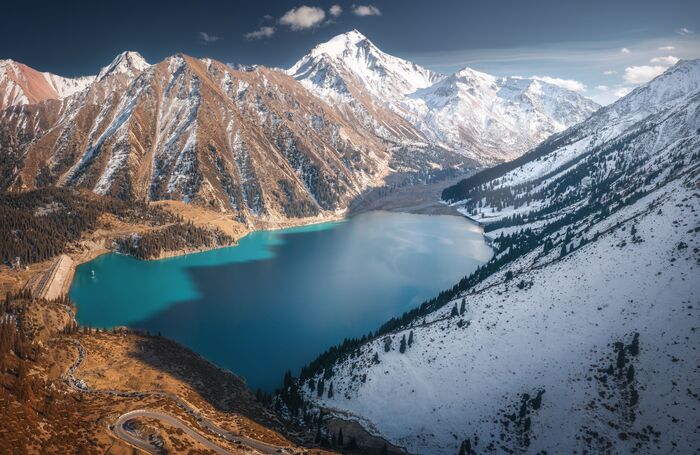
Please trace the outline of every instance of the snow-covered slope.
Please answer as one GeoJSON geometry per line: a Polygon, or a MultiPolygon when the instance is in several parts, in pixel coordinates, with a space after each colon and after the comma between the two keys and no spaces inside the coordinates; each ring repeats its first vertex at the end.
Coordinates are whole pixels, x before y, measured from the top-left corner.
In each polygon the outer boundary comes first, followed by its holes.
{"type": "Polygon", "coordinates": [[[479,174],[445,193],[462,200],[455,203],[470,216],[489,223],[485,228],[494,248],[494,259],[434,300],[386,324],[376,336],[366,341],[352,340],[326,354],[302,371],[301,390],[306,399],[335,413],[355,420],[413,453],[456,454],[462,445],[465,453],[695,453],[700,448],[698,370],[700,303],[700,94],[700,60],[682,62],[578,126],[564,132],[523,157],[518,166],[479,174]]]}
{"type": "Polygon", "coordinates": [[[354,30],[317,46],[307,55],[302,58],[287,72],[317,95],[339,106],[360,121],[368,117],[381,120],[379,126],[388,130],[387,138],[402,141],[422,141],[459,152],[483,164],[491,164],[514,158],[547,137],[585,119],[600,106],[574,92],[537,80],[518,78],[498,78],[466,68],[448,77],[439,74],[402,59],[384,53],[358,31],[354,30]],[[406,121],[411,127],[410,133],[401,129],[397,117],[406,121]]]}

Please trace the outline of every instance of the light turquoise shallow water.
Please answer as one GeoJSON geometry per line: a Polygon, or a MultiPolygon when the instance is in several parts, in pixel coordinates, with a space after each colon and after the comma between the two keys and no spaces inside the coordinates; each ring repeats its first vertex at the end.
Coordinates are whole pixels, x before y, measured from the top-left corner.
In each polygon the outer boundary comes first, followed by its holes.
{"type": "Polygon", "coordinates": [[[270,391],[279,386],[285,369],[295,371],[321,352],[348,337],[360,336],[454,284],[490,258],[491,250],[484,242],[479,228],[462,218],[450,216],[431,216],[383,212],[371,212],[344,221],[283,230],[252,233],[241,240],[239,246],[155,261],[143,261],[117,254],[104,255],[78,268],[70,293],[78,308],[79,323],[99,327],[128,326],[159,332],[191,348],[215,363],[245,377],[252,389],[259,387],[270,391]]]}

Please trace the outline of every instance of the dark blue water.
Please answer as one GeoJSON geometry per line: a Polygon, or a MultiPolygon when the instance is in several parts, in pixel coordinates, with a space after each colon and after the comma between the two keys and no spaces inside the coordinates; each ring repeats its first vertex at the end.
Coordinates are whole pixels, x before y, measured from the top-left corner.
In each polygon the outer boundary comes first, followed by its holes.
{"type": "Polygon", "coordinates": [[[348,337],[360,336],[454,284],[490,258],[491,250],[484,242],[479,228],[460,217],[371,212],[340,222],[284,230],[252,233],[241,240],[239,246],[155,261],[143,261],[117,254],[104,255],[79,267],[70,292],[72,298],[78,305],[78,320],[82,324],[106,328],[123,325],[161,333],[191,348],[215,363],[244,377],[252,389],[259,387],[270,391],[279,386],[287,368],[294,372],[329,347],[348,337]]]}

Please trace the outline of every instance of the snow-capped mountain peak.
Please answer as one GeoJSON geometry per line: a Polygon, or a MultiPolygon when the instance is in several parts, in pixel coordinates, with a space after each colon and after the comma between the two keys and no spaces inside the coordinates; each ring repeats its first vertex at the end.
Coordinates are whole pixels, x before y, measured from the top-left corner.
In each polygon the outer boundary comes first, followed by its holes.
{"type": "Polygon", "coordinates": [[[142,57],[140,53],[133,51],[126,51],[121,53],[108,65],[102,68],[96,79],[101,80],[113,74],[124,74],[131,78],[135,77],[141,72],[148,68],[151,65],[142,57]]]}
{"type": "Polygon", "coordinates": [[[343,74],[347,72],[358,79],[362,85],[374,95],[386,99],[394,100],[431,85],[445,76],[403,59],[384,53],[356,29],[336,36],[327,42],[318,45],[308,54],[300,59],[287,73],[301,81],[311,81],[310,86],[322,86],[319,82],[325,79],[325,75],[330,72],[343,74]]]}
{"type": "Polygon", "coordinates": [[[322,43],[313,48],[310,54],[316,56],[324,54],[335,57],[339,57],[348,52],[352,52],[353,49],[360,46],[370,47],[370,46],[374,47],[367,37],[355,29],[350,31],[336,36],[324,43],[322,43]]]}
{"type": "Polygon", "coordinates": [[[450,78],[456,80],[491,82],[495,81],[496,77],[486,73],[478,71],[469,67],[465,67],[451,75],[450,78]]]}

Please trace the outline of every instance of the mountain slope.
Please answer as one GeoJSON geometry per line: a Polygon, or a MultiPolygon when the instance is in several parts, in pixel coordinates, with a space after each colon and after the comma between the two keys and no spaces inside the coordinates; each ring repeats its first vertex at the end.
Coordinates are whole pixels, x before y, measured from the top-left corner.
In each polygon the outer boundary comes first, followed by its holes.
{"type": "Polygon", "coordinates": [[[384,53],[356,29],[317,46],[287,72],[320,97],[338,105],[357,121],[366,123],[368,119],[382,119],[377,123],[367,125],[394,141],[421,141],[456,151],[482,164],[491,164],[514,158],[550,135],[585,119],[598,108],[597,104],[575,93],[541,81],[518,78],[498,78],[467,68],[448,77],[438,74],[407,61],[384,53]]]}
{"type": "Polygon", "coordinates": [[[700,287],[696,278],[700,264],[700,60],[680,62],[665,73],[582,123],[543,143],[517,165],[484,172],[445,192],[466,214],[483,221],[494,248],[493,260],[432,301],[386,324],[369,341],[353,340],[333,349],[303,370],[300,390],[309,401],[357,421],[415,453],[457,453],[460,447],[480,453],[684,453],[687,448],[700,448],[700,433],[697,428],[697,324],[700,287]],[[332,382],[333,395],[318,395],[320,380],[327,391],[332,382]]]}
{"type": "Polygon", "coordinates": [[[86,88],[92,83],[95,77],[66,78],[46,72],[39,72],[21,63],[10,60],[0,60],[0,110],[14,106],[31,104],[50,99],[59,99],[69,96],[86,88]]]}

